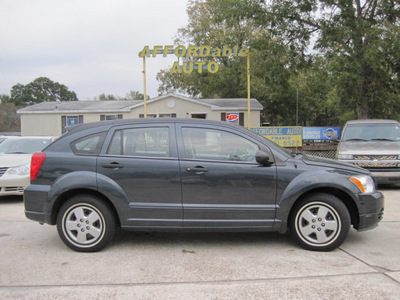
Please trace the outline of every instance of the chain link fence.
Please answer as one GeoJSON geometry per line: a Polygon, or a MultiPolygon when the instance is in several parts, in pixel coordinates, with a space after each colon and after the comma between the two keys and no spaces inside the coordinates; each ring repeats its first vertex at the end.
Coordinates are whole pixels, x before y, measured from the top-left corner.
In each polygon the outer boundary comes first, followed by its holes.
{"type": "Polygon", "coordinates": [[[333,145],[328,143],[326,144],[312,144],[310,145],[306,144],[301,148],[295,148],[291,149],[295,151],[295,152],[302,153],[307,155],[320,157],[332,159],[336,159],[337,145],[333,145]]]}
{"type": "Polygon", "coordinates": [[[301,153],[308,155],[316,156],[325,158],[336,159],[336,150],[302,150],[301,153]]]}

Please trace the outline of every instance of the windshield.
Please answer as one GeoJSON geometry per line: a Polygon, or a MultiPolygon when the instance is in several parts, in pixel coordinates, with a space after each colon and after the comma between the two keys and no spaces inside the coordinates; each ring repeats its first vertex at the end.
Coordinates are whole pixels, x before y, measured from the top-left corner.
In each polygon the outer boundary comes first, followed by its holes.
{"type": "Polygon", "coordinates": [[[4,141],[0,144],[0,154],[33,154],[34,152],[43,150],[49,143],[50,145],[51,139],[49,138],[38,139],[26,138],[27,139],[23,138],[19,139],[8,139],[4,141]]]}
{"type": "Polygon", "coordinates": [[[370,141],[375,140],[400,141],[400,128],[399,124],[395,123],[373,123],[369,124],[363,123],[365,124],[349,124],[346,128],[344,134],[343,132],[342,141],[370,141]]]}

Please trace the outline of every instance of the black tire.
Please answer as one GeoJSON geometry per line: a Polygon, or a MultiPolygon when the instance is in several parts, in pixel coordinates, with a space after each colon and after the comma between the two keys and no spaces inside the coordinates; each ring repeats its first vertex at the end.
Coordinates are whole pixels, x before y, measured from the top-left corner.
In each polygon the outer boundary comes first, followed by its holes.
{"type": "Polygon", "coordinates": [[[346,238],[350,228],[351,222],[351,218],[348,210],[344,203],[338,198],[330,194],[321,193],[311,195],[297,203],[293,209],[290,216],[289,224],[291,232],[297,242],[305,249],[317,251],[330,251],[340,246],[346,238]]]}
{"type": "Polygon", "coordinates": [[[105,247],[114,236],[116,231],[117,222],[113,212],[106,202],[95,196],[83,194],[75,196],[66,201],[61,207],[57,216],[57,230],[60,237],[65,244],[70,248],[79,252],[95,252],[100,250],[105,247]]]}

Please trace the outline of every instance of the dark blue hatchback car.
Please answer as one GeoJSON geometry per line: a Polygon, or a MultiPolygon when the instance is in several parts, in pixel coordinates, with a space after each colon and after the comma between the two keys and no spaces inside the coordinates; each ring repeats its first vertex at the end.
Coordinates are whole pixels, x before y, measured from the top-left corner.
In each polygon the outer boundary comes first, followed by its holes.
{"type": "Polygon", "coordinates": [[[359,231],[374,228],[382,218],[384,203],[383,195],[375,189],[375,183],[369,172],[361,168],[331,160],[290,153],[264,138],[241,127],[222,122],[190,119],[138,119],[107,121],[77,125],[41,152],[35,153],[32,158],[31,171],[31,183],[24,191],[25,214],[29,219],[57,226],[60,237],[67,246],[77,251],[97,251],[103,248],[113,237],[118,227],[127,230],[179,230],[276,231],[284,233],[289,229],[298,243],[306,249],[328,251],[336,248],[345,240],[351,225],[359,231]]]}

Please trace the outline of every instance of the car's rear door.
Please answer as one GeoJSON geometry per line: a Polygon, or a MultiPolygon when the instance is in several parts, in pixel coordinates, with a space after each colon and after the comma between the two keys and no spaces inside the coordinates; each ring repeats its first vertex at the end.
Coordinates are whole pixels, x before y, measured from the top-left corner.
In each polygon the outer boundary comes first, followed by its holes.
{"type": "Polygon", "coordinates": [[[182,227],[182,209],[179,162],[178,163],[174,126],[170,123],[158,123],[156,124],[143,124],[115,127],[109,133],[106,140],[107,148],[99,157],[97,163],[97,172],[106,177],[123,190],[129,201],[129,210],[123,212],[122,222],[124,227],[182,227]]]}
{"type": "Polygon", "coordinates": [[[274,223],[276,207],[275,203],[276,193],[276,165],[265,166],[258,164],[255,160],[255,155],[261,146],[249,137],[232,129],[208,125],[177,124],[178,144],[182,182],[182,194],[184,214],[184,227],[195,228],[205,227],[210,228],[249,228],[254,229],[272,227],[274,223]]]}

